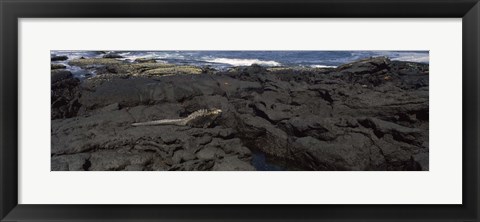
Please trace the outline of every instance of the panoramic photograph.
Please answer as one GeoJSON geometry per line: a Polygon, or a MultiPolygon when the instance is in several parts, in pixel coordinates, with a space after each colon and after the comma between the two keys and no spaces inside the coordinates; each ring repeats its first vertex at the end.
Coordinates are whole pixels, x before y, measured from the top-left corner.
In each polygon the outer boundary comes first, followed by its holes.
{"type": "Polygon", "coordinates": [[[50,54],[51,62],[51,171],[429,171],[429,51],[207,51],[106,51],[51,50],[50,54]]]}

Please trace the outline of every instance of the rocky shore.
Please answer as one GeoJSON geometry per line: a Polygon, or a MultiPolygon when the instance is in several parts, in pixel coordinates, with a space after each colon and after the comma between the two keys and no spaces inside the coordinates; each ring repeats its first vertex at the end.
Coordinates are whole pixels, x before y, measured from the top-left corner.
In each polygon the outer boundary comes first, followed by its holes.
{"type": "Polygon", "coordinates": [[[256,65],[219,70],[208,67],[169,64],[147,59],[127,63],[112,54],[103,58],[84,58],[68,60],[68,66],[76,66],[96,74],[81,80],[75,78],[65,65],[59,65],[54,62],[69,59],[63,57],[52,58],[51,82],[52,125],[51,130],[51,171],[95,170],[264,170],[266,165],[282,170],[429,170],[429,73],[428,64],[392,61],[385,57],[369,58],[332,68],[276,67],[269,68],[256,65]],[[222,109],[221,115],[206,127],[170,125],[132,126],[132,123],[164,119],[174,119],[183,118],[199,109],[222,109]]]}

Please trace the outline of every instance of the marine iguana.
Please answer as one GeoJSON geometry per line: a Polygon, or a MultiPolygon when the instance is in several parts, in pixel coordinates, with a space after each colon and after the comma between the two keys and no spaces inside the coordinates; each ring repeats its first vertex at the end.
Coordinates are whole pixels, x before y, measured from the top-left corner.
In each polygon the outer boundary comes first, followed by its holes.
{"type": "Polygon", "coordinates": [[[132,126],[142,126],[163,125],[170,125],[187,126],[203,128],[209,127],[220,114],[221,114],[222,110],[220,109],[201,109],[192,113],[185,118],[177,119],[166,119],[150,121],[147,122],[133,123],[132,126]]]}

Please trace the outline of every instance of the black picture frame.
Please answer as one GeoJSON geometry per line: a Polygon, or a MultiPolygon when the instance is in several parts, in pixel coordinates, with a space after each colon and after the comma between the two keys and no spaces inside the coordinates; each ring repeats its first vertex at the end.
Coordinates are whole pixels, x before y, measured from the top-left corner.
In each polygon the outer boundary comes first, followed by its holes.
{"type": "Polygon", "coordinates": [[[480,5],[477,0],[261,0],[250,0],[120,0],[116,1],[102,0],[0,0],[1,30],[0,45],[1,49],[0,132],[0,215],[1,221],[179,221],[260,221],[264,220],[275,221],[463,221],[479,221],[479,142],[478,138],[479,116],[479,77],[480,5]],[[463,52],[462,80],[463,84],[463,204],[459,205],[28,205],[18,204],[18,161],[17,157],[18,135],[18,81],[17,77],[18,51],[18,18],[53,18],[67,18],[86,17],[92,18],[149,17],[212,17],[216,18],[235,17],[256,17],[261,18],[292,17],[321,17],[424,18],[428,17],[435,18],[451,17],[462,18],[463,52]]]}

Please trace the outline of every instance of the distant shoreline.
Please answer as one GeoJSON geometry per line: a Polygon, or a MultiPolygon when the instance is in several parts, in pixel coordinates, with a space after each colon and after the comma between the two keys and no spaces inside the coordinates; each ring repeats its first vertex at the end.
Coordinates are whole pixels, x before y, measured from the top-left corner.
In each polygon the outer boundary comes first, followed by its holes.
{"type": "MultiPolygon", "coordinates": [[[[307,71],[311,69],[333,69],[346,63],[336,65],[304,64],[292,64],[288,65],[277,62],[273,60],[248,59],[232,58],[228,59],[224,58],[206,59],[200,60],[163,58],[153,57],[142,57],[144,54],[132,57],[125,57],[129,52],[118,53],[114,52],[94,51],[77,51],[73,52],[67,51],[72,54],[67,55],[62,51],[62,55],[53,55],[60,51],[56,51],[52,53],[52,69],[61,68],[71,72],[74,76],[80,79],[88,78],[97,75],[98,66],[109,66],[122,65],[126,66],[130,65],[143,63],[154,64],[158,64],[159,67],[164,66],[189,67],[204,70],[208,69],[211,72],[222,72],[234,69],[237,69],[255,65],[263,66],[269,70],[291,69],[299,71],[307,71]]],[[[362,58],[355,60],[358,61],[364,59],[375,58],[373,57],[362,58]]],[[[394,59],[386,57],[392,61],[399,61],[394,59]]],[[[198,72],[194,72],[191,74],[198,74],[198,72]]],[[[314,63],[321,63],[319,60],[314,63]]],[[[173,75],[177,73],[169,73],[173,75]]]]}
{"type": "MultiPolygon", "coordinates": [[[[255,64],[263,66],[274,67],[278,66],[285,67],[305,67],[309,68],[322,67],[336,67],[343,64],[366,58],[384,56],[388,57],[393,61],[398,61],[419,62],[428,64],[429,60],[429,51],[250,51],[245,51],[51,51],[52,57],[66,56],[70,59],[88,58],[102,58],[106,56],[109,58],[114,58],[122,61],[133,62],[136,60],[154,60],[160,63],[168,63],[178,65],[209,66],[215,69],[223,70],[229,68],[241,66],[249,66],[255,64]]],[[[67,66],[66,61],[54,61],[67,66]]]]}

